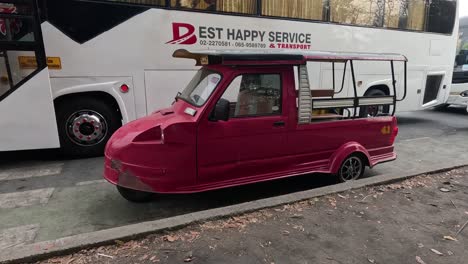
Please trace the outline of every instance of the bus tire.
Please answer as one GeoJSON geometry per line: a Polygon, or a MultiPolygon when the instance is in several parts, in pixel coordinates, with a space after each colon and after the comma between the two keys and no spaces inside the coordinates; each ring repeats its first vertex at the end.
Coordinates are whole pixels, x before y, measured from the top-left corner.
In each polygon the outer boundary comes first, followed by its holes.
{"type": "Polygon", "coordinates": [[[117,189],[121,196],[127,200],[134,203],[146,203],[152,201],[154,197],[154,193],[140,191],[126,188],[121,186],[117,186],[117,189]]]}
{"type": "Polygon", "coordinates": [[[441,104],[436,106],[435,105],[434,110],[439,111],[443,111],[447,110],[450,105],[451,104],[441,104]]]}
{"type": "MultiPolygon", "coordinates": [[[[360,117],[374,117],[379,115],[380,114],[388,114],[390,111],[390,106],[385,106],[378,107],[374,106],[364,107],[360,110],[360,117]]],[[[387,96],[387,94],[383,91],[379,89],[372,88],[368,91],[367,91],[364,97],[374,97],[374,96],[378,97],[383,96],[387,96]]]]}
{"type": "Polygon", "coordinates": [[[354,154],[349,156],[343,161],[343,162],[340,167],[337,175],[340,182],[345,182],[359,179],[364,173],[365,169],[365,162],[363,159],[361,155],[354,154]]]}
{"type": "Polygon", "coordinates": [[[88,157],[103,156],[105,145],[111,136],[122,124],[120,115],[115,107],[103,100],[94,96],[88,96],[84,95],[60,100],[55,104],[57,116],[57,123],[61,148],[61,153],[67,156],[78,157],[88,157]]]}

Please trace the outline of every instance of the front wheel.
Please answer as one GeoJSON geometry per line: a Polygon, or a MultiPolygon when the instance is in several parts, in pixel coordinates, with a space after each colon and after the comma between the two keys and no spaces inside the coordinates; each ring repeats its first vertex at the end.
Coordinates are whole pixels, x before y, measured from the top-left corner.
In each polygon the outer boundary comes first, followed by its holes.
{"type": "Polygon", "coordinates": [[[337,175],[340,182],[345,182],[349,181],[356,180],[361,177],[364,173],[365,169],[365,165],[363,160],[360,156],[356,155],[352,155],[345,159],[345,160],[340,167],[337,175]]]}
{"type": "Polygon", "coordinates": [[[122,197],[131,202],[138,203],[144,203],[149,202],[154,198],[154,194],[152,193],[135,190],[126,188],[121,186],[117,186],[117,190],[118,190],[122,197]]]}
{"type": "Polygon", "coordinates": [[[60,100],[56,103],[57,123],[59,134],[61,148],[61,152],[67,156],[82,157],[90,157],[103,155],[104,149],[107,142],[110,137],[122,124],[119,112],[110,104],[106,101],[92,96],[77,96],[60,100]]]}

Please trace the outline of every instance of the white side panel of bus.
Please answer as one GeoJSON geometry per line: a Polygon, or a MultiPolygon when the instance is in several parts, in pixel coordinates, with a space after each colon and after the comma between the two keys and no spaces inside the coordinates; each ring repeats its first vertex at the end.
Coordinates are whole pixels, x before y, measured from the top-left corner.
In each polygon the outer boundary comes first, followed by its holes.
{"type": "Polygon", "coordinates": [[[158,109],[169,107],[171,103],[177,95],[177,91],[182,92],[196,73],[196,70],[181,70],[177,71],[171,70],[156,70],[152,71],[145,71],[145,84],[147,103],[147,109],[148,115],[158,109]]]}
{"type": "Polygon", "coordinates": [[[29,80],[7,97],[0,102],[0,126],[1,130],[0,137],[0,151],[19,150],[47,148],[54,148],[59,147],[59,141],[50,83],[48,69],[46,68],[29,80]]]}

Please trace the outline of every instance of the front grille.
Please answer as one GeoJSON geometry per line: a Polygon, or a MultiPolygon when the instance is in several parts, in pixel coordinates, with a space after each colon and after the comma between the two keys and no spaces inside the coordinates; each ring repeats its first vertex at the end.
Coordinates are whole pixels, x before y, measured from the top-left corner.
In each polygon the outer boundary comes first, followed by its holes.
{"type": "Polygon", "coordinates": [[[428,76],[427,77],[426,86],[424,96],[423,104],[425,104],[432,101],[437,99],[438,95],[441,85],[442,80],[444,76],[445,75],[430,75],[428,76]]]}

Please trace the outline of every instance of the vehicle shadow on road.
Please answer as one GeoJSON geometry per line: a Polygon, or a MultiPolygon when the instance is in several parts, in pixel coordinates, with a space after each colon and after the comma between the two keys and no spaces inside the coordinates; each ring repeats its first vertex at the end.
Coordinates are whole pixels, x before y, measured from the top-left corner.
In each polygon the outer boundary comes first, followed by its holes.
{"type": "MultiPolygon", "coordinates": [[[[157,195],[152,202],[144,204],[137,204],[128,202],[119,196],[116,192],[112,194],[108,194],[106,198],[93,204],[88,208],[90,216],[97,221],[102,218],[102,214],[106,214],[106,219],[113,219],[119,223],[113,223],[108,227],[137,223],[143,221],[151,221],[211,209],[234,205],[257,200],[318,188],[339,183],[335,176],[327,174],[308,174],[306,175],[260,183],[252,184],[193,194],[157,195]],[[112,207],[108,206],[112,203],[112,207]]],[[[374,173],[370,172],[365,177],[368,177],[374,173]]],[[[93,223],[94,220],[87,220],[93,223]]]]}

